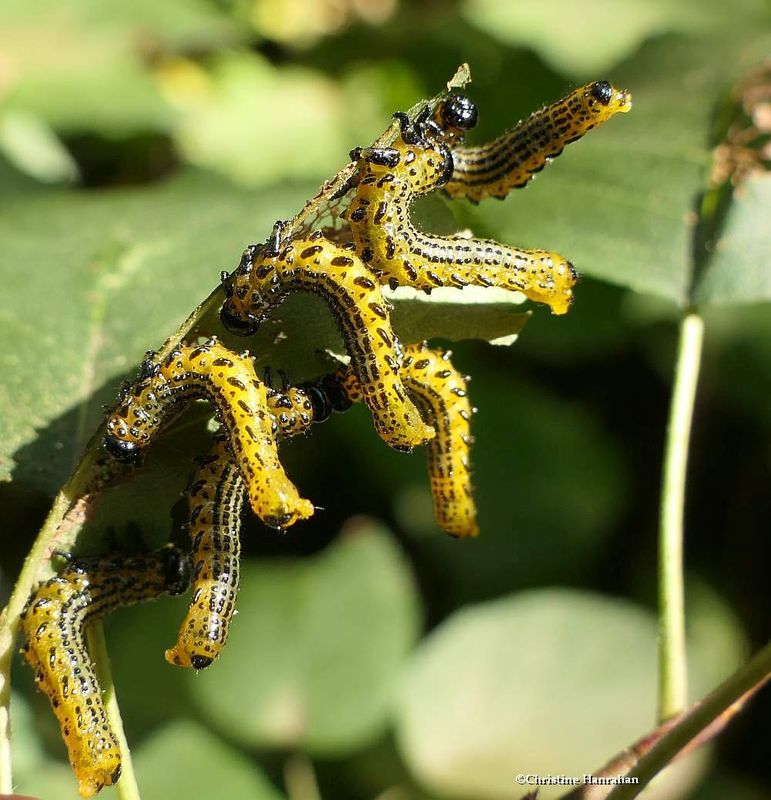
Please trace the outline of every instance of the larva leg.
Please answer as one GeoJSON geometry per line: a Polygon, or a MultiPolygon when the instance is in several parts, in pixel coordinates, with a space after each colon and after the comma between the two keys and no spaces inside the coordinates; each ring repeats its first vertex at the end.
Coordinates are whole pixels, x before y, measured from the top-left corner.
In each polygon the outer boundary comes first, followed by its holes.
{"type": "MultiPolygon", "coordinates": [[[[468,400],[466,389],[467,380],[452,365],[449,353],[429,349],[423,343],[405,347],[402,371],[402,378],[405,386],[422,411],[425,419],[436,428],[436,437],[427,443],[427,462],[436,519],[442,529],[456,537],[477,536],[478,530],[471,478],[469,453],[473,438],[470,432],[470,422],[474,412],[468,400]]],[[[351,371],[343,369],[337,374],[349,398],[355,402],[360,400],[358,382],[351,371]]]]}
{"type": "Polygon", "coordinates": [[[606,81],[592,83],[575,90],[565,97],[533,113],[526,119],[491,142],[475,146],[452,146],[453,169],[451,177],[442,189],[452,198],[465,197],[475,202],[491,197],[504,198],[512,189],[523,187],[569,144],[576,141],[589,131],[603,124],[616,114],[630,111],[632,98],[628,92],[615,88],[606,81]]]}
{"type": "Polygon", "coordinates": [[[571,263],[557,253],[540,250],[523,250],[487,240],[435,236],[421,232],[411,222],[409,213],[413,198],[434,190],[446,178],[449,152],[443,143],[431,140],[410,144],[400,137],[393,148],[360,151],[361,180],[347,214],[356,246],[363,260],[382,283],[411,286],[428,291],[439,286],[463,287],[470,284],[486,287],[495,286],[522,292],[531,300],[548,304],[556,315],[566,313],[570,306],[576,275],[571,263]]]}
{"type": "Polygon", "coordinates": [[[166,594],[179,594],[187,587],[189,580],[189,565],[185,556],[177,549],[170,546],[143,556],[125,559],[95,559],[69,563],[61,575],[41,585],[30,598],[20,620],[27,643],[21,652],[34,671],[38,687],[48,696],[60,726],[82,797],[93,797],[102,787],[115,783],[120,775],[121,759],[119,744],[108,723],[98,680],[85,643],[85,625],[121,606],[131,605],[166,594]]]}
{"type": "Polygon", "coordinates": [[[222,310],[222,322],[235,333],[250,333],[291,291],[308,291],[321,295],[330,306],[338,322],[354,370],[362,388],[363,401],[371,410],[378,433],[392,447],[406,451],[433,437],[433,430],[423,422],[417,409],[407,396],[399,378],[399,345],[391,327],[388,305],[371,273],[354,253],[330,242],[318,231],[306,239],[282,242],[280,225],[266,245],[252,247],[247,250],[238,269],[225,282],[229,297],[222,310]]]}
{"type": "Polygon", "coordinates": [[[133,459],[147,446],[178,405],[203,396],[212,402],[227,434],[235,459],[247,485],[251,507],[261,520],[274,527],[287,527],[299,519],[311,517],[313,505],[301,497],[285,473],[278,458],[275,423],[268,410],[268,389],[256,376],[252,359],[232,353],[214,338],[201,345],[182,345],[160,364],[146,362],[136,383],[123,393],[116,408],[108,414],[105,444],[109,452],[121,459],[133,459]]]}
{"type": "MultiPolygon", "coordinates": [[[[224,648],[235,609],[239,580],[240,539],[239,534],[245,486],[239,470],[235,467],[226,439],[217,437],[209,454],[202,460],[188,488],[189,521],[188,525],[192,543],[193,577],[193,596],[175,645],[167,650],[165,656],[169,663],[198,670],[208,667],[224,648]]],[[[280,392],[268,391],[268,409],[278,425],[278,438],[285,439],[305,432],[311,424],[326,420],[333,411],[343,411],[352,404],[331,375],[317,381],[280,392]]]]}

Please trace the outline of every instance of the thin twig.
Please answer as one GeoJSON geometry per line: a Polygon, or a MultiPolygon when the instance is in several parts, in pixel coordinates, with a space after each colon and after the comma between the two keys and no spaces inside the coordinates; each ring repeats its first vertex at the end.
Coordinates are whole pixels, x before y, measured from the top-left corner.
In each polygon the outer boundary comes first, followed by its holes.
{"type": "Polygon", "coordinates": [[[771,643],[769,643],[748,662],[701,702],[695,706],[647,753],[642,757],[634,768],[626,774],[628,778],[637,779],[639,783],[616,786],[606,800],[633,800],[658,773],[663,769],[696,737],[749,692],[771,678],[771,643]]]}

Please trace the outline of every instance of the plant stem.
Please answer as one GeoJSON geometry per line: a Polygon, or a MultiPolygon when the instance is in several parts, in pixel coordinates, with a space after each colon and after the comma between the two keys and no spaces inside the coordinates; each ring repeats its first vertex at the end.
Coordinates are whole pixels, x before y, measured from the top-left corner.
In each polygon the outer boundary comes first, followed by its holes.
{"type": "Polygon", "coordinates": [[[296,754],[288,758],[284,766],[284,780],[289,800],[321,800],[321,797],[313,765],[309,758],[303,754],[296,754]]]}
{"type": "Polygon", "coordinates": [[[102,622],[98,620],[89,625],[87,635],[89,652],[94,663],[99,683],[103,691],[106,711],[109,724],[119,742],[121,753],[121,775],[115,786],[117,800],[141,800],[130,751],[123,726],[112,677],[111,668],[102,622]]]}
{"type": "Polygon", "coordinates": [[[688,454],[691,426],[702,351],[704,324],[702,319],[696,312],[686,312],[680,323],[678,352],[670,410],[663,470],[660,515],[659,550],[659,720],[663,721],[683,711],[687,705],[687,666],[685,640],[684,584],[683,574],[684,502],[688,454]]]}
{"type": "Polygon", "coordinates": [[[617,785],[605,800],[633,800],[658,773],[671,762],[686,745],[744,695],[771,677],[771,643],[769,643],[748,662],[694,708],[646,754],[642,757],[634,768],[627,773],[627,778],[638,778],[638,784],[617,785]]]}

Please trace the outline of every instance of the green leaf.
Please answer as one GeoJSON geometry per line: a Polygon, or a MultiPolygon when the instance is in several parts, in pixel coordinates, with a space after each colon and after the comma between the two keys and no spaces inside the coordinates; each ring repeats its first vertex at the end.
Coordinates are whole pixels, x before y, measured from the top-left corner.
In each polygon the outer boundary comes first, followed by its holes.
{"type": "Polygon", "coordinates": [[[226,652],[211,669],[191,678],[194,702],[207,721],[244,745],[301,748],[310,753],[341,754],[363,747],[384,729],[395,683],[417,633],[418,612],[415,588],[403,558],[385,531],[366,522],[346,530],[342,539],[311,561],[245,563],[237,615],[226,652]]]}
{"type": "MultiPolygon", "coordinates": [[[[710,138],[716,108],[734,81],[768,53],[769,38],[760,36],[689,42],[663,41],[649,44],[612,74],[613,82],[632,91],[633,109],[570,147],[529,186],[502,203],[486,202],[477,207],[459,204],[459,215],[476,233],[519,245],[557,250],[573,260],[579,272],[686,306],[691,304],[697,212],[707,185],[707,170],[711,159],[710,138]]],[[[761,256],[762,247],[767,246],[767,227],[752,223],[769,214],[768,193],[757,185],[749,190],[743,205],[730,216],[723,243],[729,253],[714,265],[720,275],[730,271],[736,279],[728,296],[743,300],[754,290],[758,300],[765,296],[769,271],[761,256]],[[733,255],[748,248],[750,256],[737,262],[733,255]],[[744,239],[751,233],[755,244],[748,247],[744,239]]],[[[695,297],[701,302],[717,302],[727,281],[711,276],[710,264],[695,297]]],[[[488,101],[493,102],[501,87],[488,89],[488,101]]],[[[580,284],[576,291],[576,310],[581,304],[580,284]]],[[[478,101],[483,113],[485,96],[478,101]]]]}
{"type": "Polygon", "coordinates": [[[168,800],[172,798],[210,798],[221,797],[230,800],[279,800],[283,797],[246,755],[233,748],[198,724],[190,722],[177,722],[166,726],[143,743],[135,754],[136,769],[144,800],[168,800]]]}
{"type": "Polygon", "coordinates": [[[508,44],[533,47],[554,69],[582,79],[605,77],[601,74],[634,52],[642,43],[653,36],[666,33],[713,34],[732,28],[746,28],[769,21],[768,6],[761,0],[741,0],[728,6],[719,0],[626,0],[622,3],[611,0],[585,0],[581,4],[565,0],[522,0],[502,4],[493,0],[464,0],[463,13],[470,22],[497,39],[508,44]]]}
{"type": "Polygon", "coordinates": [[[322,179],[343,166],[351,145],[346,136],[345,111],[340,87],[320,73],[301,67],[275,67],[267,59],[252,53],[235,52],[219,55],[209,63],[205,72],[189,64],[174,70],[173,65],[162,73],[165,94],[180,111],[174,135],[182,153],[192,164],[216,170],[233,180],[248,185],[267,185],[279,179],[322,179]],[[187,73],[196,69],[201,89],[191,91],[192,81],[187,73]]]}
{"type": "MultiPolygon", "coordinates": [[[[655,698],[656,625],[653,615],[625,601],[567,589],[529,591],[491,603],[466,608],[446,620],[416,652],[399,695],[397,733],[402,753],[416,776],[435,791],[449,795],[495,800],[512,796],[512,783],[517,773],[579,776],[589,773],[652,727],[655,698]]],[[[671,776],[663,789],[667,797],[682,796],[700,768],[692,763],[686,774],[671,776]]],[[[694,670],[709,670],[724,656],[699,648],[694,654],[694,670]]],[[[565,792],[562,786],[544,786],[538,794],[547,800],[565,792]]],[[[733,653],[734,665],[741,654],[733,653]]]]}
{"type": "Polygon", "coordinates": [[[761,174],[749,178],[731,191],[730,205],[722,222],[721,233],[711,247],[707,267],[697,277],[693,294],[695,302],[700,306],[766,302],[771,301],[771,227],[768,222],[771,217],[771,175],[761,174]]]}

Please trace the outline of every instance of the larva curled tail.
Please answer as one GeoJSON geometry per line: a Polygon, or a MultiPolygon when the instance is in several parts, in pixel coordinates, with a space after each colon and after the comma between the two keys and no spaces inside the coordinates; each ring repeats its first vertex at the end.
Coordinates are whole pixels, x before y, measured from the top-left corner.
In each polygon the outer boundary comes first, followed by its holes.
{"type": "MultiPolygon", "coordinates": [[[[451,535],[458,537],[472,537],[479,534],[471,480],[470,451],[473,440],[470,429],[471,419],[476,410],[470,405],[467,395],[467,379],[454,368],[450,360],[450,353],[429,349],[424,343],[405,346],[401,375],[404,385],[423,413],[424,418],[436,429],[436,437],[426,444],[428,470],[436,520],[441,528],[451,535]]],[[[356,378],[350,371],[342,370],[339,374],[347,394],[354,401],[360,400],[356,378]]]]}
{"type": "Polygon", "coordinates": [[[345,214],[351,227],[357,251],[381,283],[410,286],[430,292],[433,288],[444,286],[461,288],[470,284],[485,287],[495,286],[522,292],[531,300],[547,304],[556,315],[569,311],[576,274],[572,264],[559,254],[543,250],[527,250],[506,246],[495,241],[453,236],[445,237],[423,233],[410,220],[410,210],[413,200],[445,184],[452,171],[452,158],[448,146],[432,127],[414,129],[409,122],[404,122],[402,133],[391,148],[367,148],[358,152],[360,177],[355,196],[345,214]]]}
{"type": "Polygon", "coordinates": [[[107,415],[107,432],[104,441],[108,451],[121,460],[134,460],[158,433],[161,427],[180,406],[198,398],[206,398],[212,402],[225,431],[236,462],[248,487],[250,505],[260,520],[273,527],[287,527],[314,514],[311,502],[303,499],[285,473],[279,460],[276,441],[277,427],[268,410],[268,389],[256,376],[251,358],[233,353],[213,338],[200,345],[183,344],[161,362],[145,361],[136,383],[123,392],[116,407],[107,415]]]}
{"type": "MultiPolygon", "coordinates": [[[[236,603],[239,584],[241,511],[246,488],[242,476],[234,463],[226,438],[217,436],[209,453],[202,459],[188,487],[188,527],[192,542],[193,582],[193,596],[174,645],[164,654],[169,663],[198,670],[208,667],[220,654],[226,643],[236,603]]],[[[332,376],[280,392],[269,390],[267,407],[278,428],[278,438],[285,439],[304,433],[313,423],[324,422],[333,411],[341,412],[348,408],[351,402],[332,376]]]]}
{"type": "Polygon", "coordinates": [[[267,245],[251,246],[245,253],[237,270],[224,280],[228,298],[221,311],[222,323],[231,331],[245,335],[254,332],[261,321],[293,291],[308,291],[319,295],[327,302],[335,316],[361,388],[363,401],[370,408],[378,434],[393,448],[407,450],[428,440],[434,435],[433,429],[424,423],[416,407],[407,396],[399,376],[400,363],[398,342],[391,326],[389,308],[373,275],[354,252],[330,242],[318,230],[305,239],[282,241],[282,226],[278,223],[267,245]]]}
{"type": "Polygon", "coordinates": [[[442,189],[452,198],[466,197],[474,203],[490,197],[503,198],[513,189],[523,187],[569,144],[576,141],[589,131],[601,125],[618,113],[625,113],[631,109],[631,94],[600,80],[577,89],[558,101],[539,110],[491,142],[474,146],[452,146],[453,167],[451,176],[442,189]]]}
{"type": "Polygon", "coordinates": [[[26,643],[21,653],[34,671],[37,685],[48,697],[58,720],[82,797],[92,797],[105,786],[115,783],[120,775],[121,759],[119,744],[108,722],[96,673],[85,643],[85,625],[117,608],[153,599],[165,594],[180,594],[189,584],[189,562],[177,548],[167,546],[155,552],[131,558],[91,559],[71,562],[60,575],[41,585],[30,597],[20,620],[26,643]]]}

